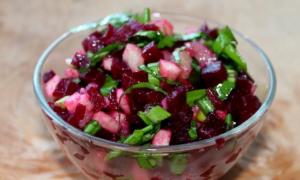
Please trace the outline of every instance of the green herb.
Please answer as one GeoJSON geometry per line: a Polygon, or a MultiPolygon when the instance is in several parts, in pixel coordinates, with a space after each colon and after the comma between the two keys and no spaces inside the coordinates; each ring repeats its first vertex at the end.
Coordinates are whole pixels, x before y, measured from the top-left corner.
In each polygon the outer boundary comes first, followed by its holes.
{"type": "Polygon", "coordinates": [[[105,81],[104,85],[100,88],[100,91],[103,96],[105,96],[109,95],[109,94],[112,90],[118,86],[118,81],[114,80],[111,76],[107,75],[105,81]]]}
{"type": "Polygon", "coordinates": [[[231,81],[227,80],[224,81],[216,86],[215,89],[215,90],[217,93],[219,99],[223,100],[223,101],[227,99],[231,92],[235,87],[235,83],[231,81]]]}
{"type": "Polygon", "coordinates": [[[140,89],[144,88],[151,89],[158,92],[163,93],[165,95],[167,95],[167,92],[160,88],[160,87],[148,82],[141,82],[136,84],[135,84],[126,89],[125,93],[129,93],[134,89],[140,89]]]}
{"type": "Polygon", "coordinates": [[[200,66],[199,65],[197,61],[198,60],[193,60],[192,62],[192,66],[193,70],[197,71],[196,72],[200,74],[201,72],[200,66]]]}
{"type": "Polygon", "coordinates": [[[165,37],[161,38],[157,45],[157,47],[161,49],[164,48],[168,48],[173,47],[174,43],[175,45],[176,40],[174,36],[163,36],[165,37]]]}
{"type": "Polygon", "coordinates": [[[232,128],[233,128],[233,119],[231,114],[229,112],[226,116],[225,121],[227,131],[228,130],[232,128]]]}
{"type": "Polygon", "coordinates": [[[232,32],[228,26],[226,26],[218,31],[218,35],[216,39],[212,44],[211,47],[216,54],[227,57],[232,60],[234,64],[240,72],[241,71],[247,71],[247,66],[245,62],[238,52],[236,48],[236,44],[237,44],[236,40],[232,32]]]}
{"type": "Polygon", "coordinates": [[[188,132],[189,136],[190,137],[192,141],[196,140],[198,137],[196,123],[197,122],[193,121],[191,122],[191,126],[188,132]]]}
{"type": "Polygon", "coordinates": [[[196,101],[197,101],[206,95],[206,90],[204,89],[197,89],[199,90],[194,90],[187,92],[186,97],[186,102],[190,107],[194,105],[196,101]]]}
{"type": "Polygon", "coordinates": [[[139,154],[136,159],[137,159],[137,161],[140,167],[147,169],[152,169],[162,165],[162,162],[163,160],[161,156],[148,154],[139,154]]]}
{"type": "Polygon", "coordinates": [[[223,27],[225,28],[219,29],[217,38],[216,39],[213,43],[212,45],[212,49],[213,49],[215,53],[220,54],[221,54],[224,48],[228,45],[236,45],[236,41],[233,34],[231,30],[228,26],[223,27]]]}
{"type": "Polygon", "coordinates": [[[110,24],[114,26],[115,27],[119,27],[126,23],[132,18],[130,14],[128,13],[115,13],[117,14],[113,14],[105,17],[100,23],[101,26],[106,26],[104,25],[110,24]]]}
{"type": "Polygon", "coordinates": [[[172,156],[170,163],[170,170],[173,174],[177,175],[181,175],[185,170],[188,162],[187,157],[187,155],[185,154],[176,154],[172,156]]]}
{"type": "Polygon", "coordinates": [[[92,120],[92,121],[88,123],[84,129],[84,132],[90,134],[90,135],[94,135],[99,131],[101,130],[101,126],[100,125],[96,120],[92,120]]]}
{"type": "Polygon", "coordinates": [[[90,66],[94,67],[95,66],[106,56],[111,53],[115,51],[118,51],[124,48],[124,45],[120,43],[113,43],[115,44],[111,44],[106,46],[102,48],[97,52],[94,54],[90,52],[88,53],[88,57],[90,60],[90,66]]]}
{"type": "Polygon", "coordinates": [[[205,97],[204,97],[198,101],[198,103],[200,107],[200,108],[205,115],[214,111],[214,107],[212,103],[206,95],[205,97]]]}
{"type": "Polygon", "coordinates": [[[156,124],[170,117],[171,115],[171,114],[160,106],[159,107],[158,105],[153,107],[147,112],[146,113],[147,117],[155,124],[156,124]]]}

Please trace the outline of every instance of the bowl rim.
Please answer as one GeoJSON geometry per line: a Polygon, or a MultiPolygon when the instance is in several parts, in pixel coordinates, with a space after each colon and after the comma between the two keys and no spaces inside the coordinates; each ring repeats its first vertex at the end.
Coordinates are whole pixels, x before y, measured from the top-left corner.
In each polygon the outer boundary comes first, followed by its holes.
{"type": "MultiPolygon", "coordinates": [[[[44,112],[57,124],[65,130],[78,137],[97,146],[105,147],[105,148],[130,152],[140,152],[163,153],[180,152],[203,148],[215,145],[217,139],[223,139],[227,140],[243,132],[247,129],[254,125],[267,110],[270,106],[275,96],[276,88],[276,78],[274,69],[268,57],[264,51],[254,42],[248,37],[233,29],[234,33],[239,36],[248,43],[258,52],[267,68],[268,75],[270,79],[268,83],[268,92],[266,97],[260,108],[247,120],[243,123],[236,127],[222,134],[215,136],[211,138],[184,144],[165,146],[151,147],[126,145],[121,143],[111,141],[97,137],[89,135],[78,129],[72,126],[57,115],[48,104],[46,99],[43,94],[43,90],[41,84],[41,70],[49,55],[55,48],[57,46],[67,38],[73,34],[83,31],[88,30],[95,28],[99,26],[99,21],[100,20],[88,23],[77,26],[64,33],[51,43],[40,56],[34,70],[33,77],[33,86],[34,92],[39,104],[44,112]]],[[[187,18],[191,20],[196,20],[196,17],[189,16],[176,13],[164,12],[159,11],[158,15],[159,14],[176,17],[181,17],[187,18]]],[[[205,19],[205,22],[211,22],[222,26],[222,24],[209,20],[205,19]]]]}

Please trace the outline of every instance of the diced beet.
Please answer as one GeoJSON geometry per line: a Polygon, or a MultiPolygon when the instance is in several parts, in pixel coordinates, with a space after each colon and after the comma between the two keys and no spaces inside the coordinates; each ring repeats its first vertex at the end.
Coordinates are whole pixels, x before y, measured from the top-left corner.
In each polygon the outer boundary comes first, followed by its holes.
{"type": "Polygon", "coordinates": [[[106,103],[104,98],[101,94],[100,96],[98,85],[94,83],[90,83],[92,84],[88,84],[88,86],[86,88],[87,93],[89,94],[91,103],[93,104],[93,112],[97,112],[103,109],[106,105],[106,103]]]}
{"type": "Polygon", "coordinates": [[[212,29],[208,27],[207,23],[205,23],[201,26],[200,31],[203,32],[211,38],[214,39],[218,36],[218,30],[219,29],[215,28],[212,29]]]}
{"type": "Polygon", "coordinates": [[[89,51],[94,53],[98,51],[99,49],[103,47],[103,45],[101,41],[101,36],[102,36],[100,32],[94,31],[96,32],[94,32],[87,37],[87,38],[83,40],[82,44],[85,51],[87,52],[89,51]]]}
{"type": "Polygon", "coordinates": [[[163,58],[163,56],[161,52],[156,46],[154,41],[152,41],[152,42],[148,44],[143,48],[142,55],[145,60],[146,63],[149,63],[158,61],[163,58]]]}
{"type": "Polygon", "coordinates": [[[43,78],[42,78],[44,83],[46,83],[55,76],[55,72],[53,70],[49,70],[51,71],[46,72],[43,74],[43,78]]]}
{"type": "Polygon", "coordinates": [[[131,105],[133,112],[142,111],[144,111],[147,107],[156,105],[160,105],[161,102],[164,97],[164,95],[163,94],[152,90],[146,89],[136,89],[129,93],[128,95],[131,101],[131,105]]]}
{"type": "Polygon", "coordinates": [[[71,68],[67,68],[64,72],[65,77],[68,78],[78,78],[79,76],[79,72],[75,69],[71,68]]]}
{"type": "Polygon", "coordinates": [[[85,67],[89,64],[89,59],[87,57],[85,52],[80,50],[81,51],[77,51],[73,57],[71,63],[74,67],[78,68],[85,67]]]}
{"type": "Polygon", "coordinates": [[[226,117],[227,113],[226,111],[220,110],[215,110],[215,112],[214,112],[217,118],[220,120],[224,121],[226,117]]]}
{"type": "Polygon", "coordinates": [[[168,108],[167,103],[167,98],[163,98],[165,99],[162,99],[161,104],[161,106],[165,109],[167,109],[168,108]]]}
{"type": "Polygon", "coordinates": [[[242,74],[237,77],[236,85],[236,89],[242,93],[245,94],[253,94],[255,90],[255,86],[253,82],[249,77],[247,74],[242,74]]]}
{"type": "Polygon", "coordinates": [[[173,91],[174,87],[174,85],[171,85],[169,84],[165,81],[160,81],[160,87],[169,93],[171,93],[173,91]]]}
{"type": "Polygon", "coordinates": [[[119,109],[119,107],[116,94],[116,90],[113,90],[113,92],[112,90],[108,96],[108,99],[109,103],[107,108],[108,108],[109,111],[118,111],[119,109]]]}
{"type": "Polygon", "coordinates": [[[122,61],[118,60],[119,59],[114,59],[112,63],[111,69],[112,77],[115,79],[121,79],[123,75],[124,74],[128,72],[132,72],[131,71],[127,65],[127,64],[122,61]]]}
{"type": "Polygon", "coordinates": [[[84,119],[86,111],[86,107],[84,105],[80,104],[78,104],[76,108],[74,113],[72,114],[68,120],[69,123],[75,127],[80,128],[80,120],[84,119]]]}
{"type": "Polygon", "coordinates": [[[131,111],[129,99],[128,95],[124,93],[124,90],[120,88],[119,88],[117,89],[116,90],[116,95],[117,101],[120,107],[126,114],[130,114],[131,111]]]}
{"type": "Polygon", "coordinates": [[[188,133],[188,129],[189,131],[191,121],[193,117],[193,112],[191,108],[185,103],[182,102],[186,102],[186,88],[180,86],[176,88],[175,88],[172,93],[167,96],[167,109],[172,115],[170,119],[162,122],[162,128],[166,128],[171,130],[172,131],[172,135],[171,144],[180,144],[190,142],[190,139],[188,133]]]}
{"type": "Polygon", "coordinates": [[[126,115],[122,113],[115,111],[114,111],[110,113],[110,117],[111,115],[118,123],[119,121],[120,127],[120,134],[121,136],[125,136],[125,137],[129,135],[130,133],[129,124],[126,118],[126,115]]]}
{"type": "Polygon", "coordinates": [[[134,72],[140,71],[138,67],[144,64],[144,60],[145,61],[142,55],[142,51],[139,47],[134,44],[132,44],[128,43],[126,46],[124,51],[123,52],[123,61],[127,63],[128,67],[134,72]]]}
{"type": "Polygon", "coordinates": [[[61,78],[57,75],[56,75],[49,80],[47,82],[45,85],[45,90],[47,97],[52,98],[53,98],[53,93],[55,90],[57,86],[61,80],[61,78]]]}
{"type": "Polygon", "coordinates": [[[55,105],[54,103],[50,102],[49,101],[49,105],[53,110],[53,111],[57,113],[57,115],[59,115],[63,120],[67,121],[70,116],[70,114],[67,109],[65,109],[55,105]]]}
{"type": "Polygon", "coordinates": [[[209,99],[212,103],[216,109],[226,109],[225,104],[222,100],[219,99],[214,89],[210,88],[208,88],[207,91],[207,95],[209,99]]]}
{"type": "Polygon", "coordinates": [[[59,83],[57,85],[54,91],[53,92],[53,96],[55,99],[59,99],[65,96],[70,95],[71,95],[76,92],[80,88],[79,85],[74,82],[73,81],[72,79],[68,78],[63,78],[65,79],[61,79],[59,83]]]}
{"type": "Polygon", "coordinates": [[[120,136],[116,133],[112,133],[103,128],[101,130],[97,132],[96,136],[107,140],[113,141],[115,142],[119,140],[120,136]]]}
{"type": "Polygon", "coordinates": [[[104,73],[98,70],[93,68],[94,69],[91,69],[86,72],[81,73],[80,76],[81,83],[87,84],[92,83],[96,83],[99,87],[103,87],[101,86],[103,85],[105,81],[105,77],[104,73]]]}
{"type": "Polygon", "coordinates": [[[129,124],[130,130],[132,132],[136,129],[140,129],[144,127],[145,127],[145,123],[136,115],[138,114],[132,114],[134,113],[127,115],[126,118],[129,124]]]}
{"type": "Polygon", "coordinates": [[[261,103],[257,97],[253,95],[249,94],[245,95],[242,94],[237,91],[235,91],[230,95],[229,102],[229,110],[233,116],[234,120],[239,124],[245,121],[249,118],[258,110],[261,105],[261,103]]]}
{"type": "Polygon", "coordinates": [[[215,54],[208,48],[199,41],[193,41],[195,42],[190,42],[186,43],[187,50],[190,54],[192,57],[196,58],[201,68],[202,68],[217,60],[217,58],[215,54]]]}
{"type": "Polygon", "coordinates": [[[137,83],[142,82],[147,82],[148,80],[148,74],[146,72],[142,71],[137,71],[139,72],[133,72],[135,73],[129,72],[127,72],[123,74],[121,81],[121,85],[123,89],[126,89],[131,86],[137,83]]]}
{"type": "Polygon", "coordinates": [[[224,122],[225,121],[220,121],[218,117],[217,117],[215,113],[209,113],[205,121],[201,125],[198,129],[198,133],[199,139],[205,139],[213,137],[223,133],[226,131],[226,126],[224,122]]]}
{"type": "Polygon", "coordinates": [[[201,76],[204,81],[204,82],[207,87],[211,87],[215,86],[223,81],[227,79],[227,72],[222,62],[220,61],[214,61],[203,68],[201,72],[201,76]]]}
{"type": "Polygon", "coordinates": [[[152,145],[157,146],[168,146],[170,144],[172,132],[169,130],[164,129],[160,129],[155,135],[152,141],[152,145]]]}
{"type": "Polygon", "coordinates": [[[115,34],[116,33],[116,29],[110,24],[108,24],[107,27],[106,31],[101,38],[102,43],[106,45],[112,42],[109,40],[112,39],[112,38],[115,34]]]}
{"type": "Polygon", "coordinates": [[[176,80],[180,74],[181,72],[181,68],[175,63],[171,61],[167,61],[162,59],[159,62],[159,69],[160,69],[159,71],[161,76],[166,78],[170,80],[176,80]]]}
{"type": "Polygon", "coordinates": [[[102,127],[108,131],[115,134],[116,132],[117,134],[120,128],[120,125],[118,121],[117,123],[117,120],[113,118],[109,115],[101,111],[99,112],[94,114],[93,118],[91,118],[97,121],[98,121],[101,126],[102,127]]]}
{"type": "Polygon", "coordinates": [[[158,28],[159,26],[160,31],[165,35],[172,35],[173,33],[173,28],[174,30],[173,25],[166,19],[162,18],[157,20],[156,20],[152,22],[151,23],[155,24],[158,28]]]}

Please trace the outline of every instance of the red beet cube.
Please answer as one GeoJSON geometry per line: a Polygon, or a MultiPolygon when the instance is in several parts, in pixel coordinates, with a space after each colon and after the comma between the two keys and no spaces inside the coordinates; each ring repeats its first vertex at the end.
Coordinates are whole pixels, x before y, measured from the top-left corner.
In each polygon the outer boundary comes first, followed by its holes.
{"type": "Polygon", "coordinates": [[[213,62],[212,62],[203,68],[201,72],[201,76],[204,81],[204,82],[207,87],[211,87],[215,86],[223,81],[227,79],[227,72],[222,62],[220,61],[215,61],[213,62]]]}

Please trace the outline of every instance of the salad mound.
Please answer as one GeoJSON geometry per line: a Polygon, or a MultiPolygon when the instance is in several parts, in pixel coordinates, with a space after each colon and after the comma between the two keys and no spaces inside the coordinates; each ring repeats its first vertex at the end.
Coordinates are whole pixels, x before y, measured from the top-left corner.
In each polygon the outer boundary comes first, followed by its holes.
{"type": "Polygon", "coordinates": [[[45,93],[51,107],[61,118],[73,126],[91,135],[105,139],[130,145],[143,145],[164,146],[187,143],[213,137],[223,133],[237,126],[245,121],[257,111],[261,104],[259,100],[255,95],[255,84],[248,73],[246,64],[237,49],[238,44],[229,26],[211,29],[205,24],[198,28],[190,29],[182,34],[174,32],[173,24],[164,18],[151,19],[150,9],[146,9],[142,14],[116,14],[108,16],[101,21],[97,29],[82,41],[82,48],[75,53],[72,58],[66,58],[67,67],[62,77],[51,70],[43,74],[43,79],[45,93]]]}

